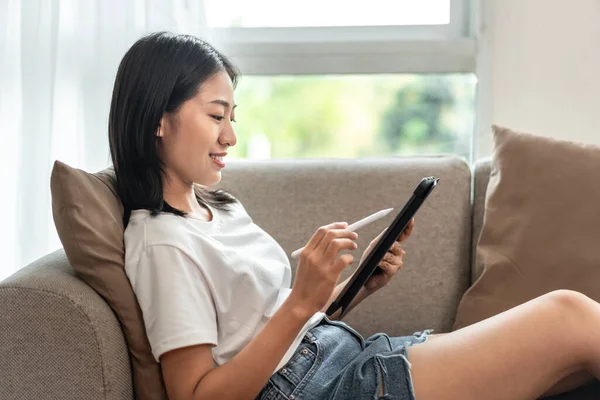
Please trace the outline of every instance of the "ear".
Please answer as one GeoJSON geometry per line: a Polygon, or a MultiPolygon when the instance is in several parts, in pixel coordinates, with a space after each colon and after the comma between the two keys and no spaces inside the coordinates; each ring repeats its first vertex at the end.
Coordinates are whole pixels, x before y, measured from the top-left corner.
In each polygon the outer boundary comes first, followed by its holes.
{"type": "Polygon", "coordinates": [[[161,138],[164,137],[165,118],[164,116],[160,119],[159,125],[155,134],[156,136],[161,138]]]}

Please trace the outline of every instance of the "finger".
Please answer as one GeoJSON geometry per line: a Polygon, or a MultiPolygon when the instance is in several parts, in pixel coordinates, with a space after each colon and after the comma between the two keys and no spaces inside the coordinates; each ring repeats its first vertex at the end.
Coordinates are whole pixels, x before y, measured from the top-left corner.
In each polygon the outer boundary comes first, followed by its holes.
{"type": "Polygon", "coordinates": [[[401,254],[403,250],[401,245],[400,242],[396,241],[397,242],[394,242],[389,251],[391,253],[394,255],[401,255],[401,254]]]}
{"type": "Polygon", "coordinates": [[[409,237],[414,227],[414,218],[412,218],[409,222],[406,227],[400,235],[397,240],[398,241],[402,241],[409,237]]]}
{"type": "Polygon", "coordinates": [[[385,275],[393,275],[395,270],[395,267],[390,263],[386,261],[382,261],[379,265],[379,267],[385,275]]]}
{"type": "Polygon", "coordinates": [[[384,261],[382,261],[379,266],[384,272],[385,274],[390,275],[394,275],[403,265],[403,261],[401,260],[396,260],[392,262],[384,261]]]}
{"type": "Polygon", "coordinates": [[[347,222],[336,222],[331,224],[320,227],[313,235],[305,247],[303,251],[310,252],[317,248],[317,247],[328,232],[333,229],[343,229],[348,226],[347,222]]]}
{"type": "Polygon", "coordinates": [[[386,262],[390,264],[395,265],[401,263],[403,260],[403,256],[399,255],[395,255],[391,253],[388,252],[384,257],[382,261],[382,262],[386,262]]]}
{"type": "Polygon", "coordinates": [[[410,233],[407,233],[406,229],[405,231],[403,231],[401,235],[397,238],[396,242],[402,243],[403,242],[410,236],[410,233]]]}
{"type": "Polygon", "coordinates": [[[325,250],[323,254],[324,260],[328,261],[332,263],[341,251],[347,249],[351,251],[357,249],[357,244],[352,239],[340,237],[335,239],[331,241],[325,250]]]}
{"type": "Polygon", "coordinates": [[[388,263],[386,261],[382,261],[378,264],[378,268],[381,269],[381,273],[387,273],[388,263]]]}
{"type": "Polygon", "coordinates": [[[349,265],[353,263],[354,259],[353,255],[351,254],[344,254],[339,257],[335,262],[333,268],[336,273],[341,273],[342,270],[349,265]]]}
{"type": "Polygon", "coordinates": [[[406,254],[405,250],[400,247],[402,246],[399,246],[397,251],[391,252],[390,253],[394,256],[400,257],[402,260],[406,254]]]}
{"type": "Polygon", "coordinates": [[[414,216],[409,223],[407,227],[404,231],[404,237],[405,239],[408,238],[411,234],[415,225],[415,223],[414,216]]]}
{"type": "Polygon", "coordinates": [[[332,241],[341,238],[356,240],[358,234],[350,231],[346,229],[330,229],[323,237],[319,243],[316,247],[315,250],[321,254],[325,254],[332,241]]]}

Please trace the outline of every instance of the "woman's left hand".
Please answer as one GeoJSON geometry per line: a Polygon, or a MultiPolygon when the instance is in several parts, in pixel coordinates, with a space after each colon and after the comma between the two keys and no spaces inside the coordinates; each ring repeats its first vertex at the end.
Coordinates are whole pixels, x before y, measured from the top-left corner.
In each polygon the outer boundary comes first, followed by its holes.
{"type": "MultiPolygon", "coordinates": [[[[379,267],[371,276],[367,281],[364,286],[365,289],[370,292],[374,292],[388,284],[391,279],[403,265],[403,259],[406,253],[401,247],[401,243],[405,241],[411,234],[415,223],[413,217],[407,227],[388,251],[379,265],[379,267]]],[[[374,239],[370,243],[368,247],[363,254],[359,264],[360,265],[381,238],[385,230],[384,230],[374,239]]]]}

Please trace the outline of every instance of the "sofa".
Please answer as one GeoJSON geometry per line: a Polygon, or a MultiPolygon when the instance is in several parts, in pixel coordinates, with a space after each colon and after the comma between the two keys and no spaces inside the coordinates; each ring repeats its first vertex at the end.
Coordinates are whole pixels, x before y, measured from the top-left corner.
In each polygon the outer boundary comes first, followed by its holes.
{"type": "MultiPolygon", "coordinates": [[[[415,230],[405,245],[406,254],[404,266],[388,286],[367,299],[343,319],[365,336],[380,331],[398,337],[431,327],[437,333],[451,331],[461,297],[476,279],[477,253],[474,251],[483,222],[487,184],[490,172],[490,159],[484,159],[470,165],[463,159],[449,155],[442,156],[369,158],[355,160],[335,159],[272,160],[231,160],[223,172],[223,180],[218,186],[232,193],[241,201],[254,221],[278,241],[288,254],[305,244],[319,226],[336,221],[352,222],[381,209],[403,206],[422,177],[434,175],[440,178],[440,183],[417,214],[415,230]]],[[[120,322],[103,298],[77,277],[61,249],[39,259],[0,282],[0,399],[101,399],[112,400],[133,398],[131,365],[120,322]]],[[[357,257],[373,238],[393,220],[393,214],[359,230],[357,257]]],[[[595,382],[552,399],[588,400],[600,398],[600,385],[595,382]]],[[[352,266],[343,276],[351,273],[352,266]]]]}

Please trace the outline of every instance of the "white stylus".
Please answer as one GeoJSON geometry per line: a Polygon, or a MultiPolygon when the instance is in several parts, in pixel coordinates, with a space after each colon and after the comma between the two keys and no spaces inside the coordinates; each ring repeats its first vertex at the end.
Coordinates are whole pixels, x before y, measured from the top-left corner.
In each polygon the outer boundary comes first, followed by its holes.
{"type": "MultiPolygon", "coordinates": [[[[361,228],[367,225],[388,215],[394,208],[389,208],[377,212],[354,223],[349,225],[347,229],[352,232],[361,228]]],[[[301,248],[296,250],[291,254],[291,259],[296,259],[305,247],[301,248]]]]}

